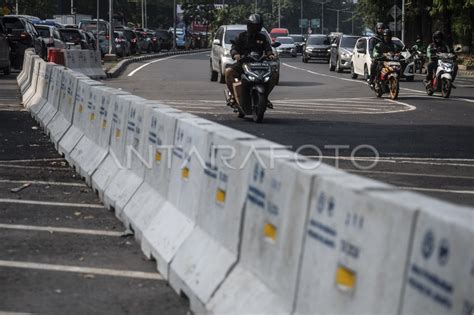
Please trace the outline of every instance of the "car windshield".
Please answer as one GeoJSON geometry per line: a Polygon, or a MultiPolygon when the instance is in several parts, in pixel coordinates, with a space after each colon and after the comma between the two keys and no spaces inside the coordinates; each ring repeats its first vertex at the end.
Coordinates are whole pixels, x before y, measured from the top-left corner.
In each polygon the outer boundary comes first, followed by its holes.
{"type": "Polygon", "coordinates": [[[341,41],[340,46],[344,48],[354,48],[356,42],[358,38],[359,37],[348,37],[344,36],[341,41]]]}
{"type": "Polygon", "coordinates": [[[329,45],[329,40],[327,37],[319,36],[317,37],[309,37],[307,41],[307,44],[312,45],[329,45]]]}
{"type": "Polygon", "coordinates": [[[82,38],[81,33],[80,35],[79,31],[70,29],[62,29],[64,30],[60,30],[60,33],[63,41],[68,42],[73,42],[80,41],[82,38]]]}
{"type": "Polygon", "coordinates": [[[287,33],[283,32],[273,32],[275,33],[271,33],[271,36],[275,38],[281,36],[287,36],[287,33]]]}
{"type": "MultiPolygon", "coordinates": [[[[235,40],[238,35],[239,34],[245,31],[246,30],[241,29],[239,30],[235,29],[237,30],[228,30],[225,32],[224,43],[227,44],[231,44],[230,40],[235,40]]],[[[261,34],[265,35],[268,39],[268,36],[266,30],[262,30],[261,34]]]]}
{"type": "Polygon", "coordinates": [[[24,29],[24,27],[20,20],[16,18],[6,18],[4,17],[2,21],[3,21],[4,26],[7,31],[10,29],[12,30],[15,29],[24,29]]]}
{"type": "Polygon", "coordinates": [[[292,38],[288,37],[278,37],[277,36],[276,41],[281,43],[284,44],[294,44],[294,40],[292,38]]]}
{"type": "Polygon", "coordinates": [[[301,35],[292,35],[291,37],[293,38],[294,42],[304,42],[304,37],[301,35]]]}
{"type": "Polygon", "coordinates": [[[50,37],[50,32],[49,28],[41,28],[37,27],[37,30],[40,36],[46,38],[46,37],[50,37]]]}
{"type": "MultiPolygon", "coordinates": [[[[84,31],[89,31],[93,32],[93,33],[97,31],[97,25],[96,21],[90,21],[84,22],[86,21],[81,21],[81,29],[86,30],[84,31]]],[[[103,31],[108,32],[107,25],[105,22],[100,22],[99,20],[99,32],[103,31]]]]}

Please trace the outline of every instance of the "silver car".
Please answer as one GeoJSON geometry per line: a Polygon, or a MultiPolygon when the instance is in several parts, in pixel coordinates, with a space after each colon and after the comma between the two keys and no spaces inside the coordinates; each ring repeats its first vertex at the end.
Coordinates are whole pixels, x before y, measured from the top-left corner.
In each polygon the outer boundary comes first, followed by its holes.
{"type": "MultiPolygon", "coordinates": [[[[45,45],[45,49],[50,48],[60,48],[65,49],[66,45],[62,40],[57,28],[53,26],[45,25],[35,25],[36,28],[45,45]]],[[[48,52],[44,52],[46,56],[46,54],[48,52]]]]}
{"type": "Polygon", "coordinates": [[[0,22],[0,68],[3,72],[3,73],[7,75],[11,73],[10,55],[10,51],[11,51],[7,37],[7,35],[4,29],[2,24],[0,22]]]}
{"type": "Polygon", "coordinates": [[[289,55],[293,57],[297,57],[296,45],[292,37],[277,37],[274,42],[278,42],[282,44],[277,48],[277,51],[280,56],[285,55],[289,55]]]}
{"type": "MultiPolygon", "coordinates": [[[[231,46],[231,40],[233,40],[242,32],[247,30],[246,25],[222,25],[217,31],[213,41],[210,57],[210,69],[211,81],[216,81],[218,78],[220,83],[225,83],[225,69],[235,63],[230,54],[231,46]]],[[[262,29],[262,33],[267,36],[270,43],[272,42],[266,29],[262,29]]],[[[277,57],[278,65],[277,82],[279,82],[280,62],[277,57]]],[[[277,56],[279,55],[274,48],[272,48],[277,56]]]]}

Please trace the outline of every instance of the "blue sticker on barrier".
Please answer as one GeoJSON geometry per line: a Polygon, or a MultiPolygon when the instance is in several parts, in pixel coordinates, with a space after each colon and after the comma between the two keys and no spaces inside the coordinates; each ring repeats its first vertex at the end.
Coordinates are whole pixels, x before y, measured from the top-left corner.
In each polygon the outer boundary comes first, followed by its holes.
{"type": "Polygon", "coordinates": [[[434,250],[434,245],[435,240],[434,237],[434,233],[430,230],[428,230],[425,234],[422,242],[422,246],[421,251],[423,256],[426,260],[430,258],[434,250]]]}
{"type": "Polygon", "coordinates": [[[449,248],[449,244],[447,239],[442,239],[439,246],[438,255],[438,261],[441,266],[447,265],[446,264],[449,258],[449,253],[450,249],[449,248]]]}

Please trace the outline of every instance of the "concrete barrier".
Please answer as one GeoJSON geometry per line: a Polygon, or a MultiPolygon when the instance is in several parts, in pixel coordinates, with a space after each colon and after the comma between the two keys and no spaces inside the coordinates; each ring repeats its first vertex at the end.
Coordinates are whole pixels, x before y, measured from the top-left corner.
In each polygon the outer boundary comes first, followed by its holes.
{"type": "Polygon", "coordinates": [[[32,70],[31,63],[33,56],[39,57],[34,54],[34,49],[26,49],[25,51],[23,65],[22,69],[17,78],[17,82],[19,87],[20,87],[20,92],[23,92],[27,80],[28,80],[32,70]]]}
{"type": "Polygon", "coordinates": [[[58,109],[58,102],[60,93],[62,76],[64,71],[66,68],[59,66],[55,66],[52,70],[49,86],[48,96],[47,101],[38,113],[37,120],[43,128],[49,123],[56,113],[58,109]]]}
{"type": "Polygon", "coordinates": [[[94,171],[98,168],[100,164],[107,156],[110,137],[110,122],[112,118],[110,109],[110,105],[115,96],[122,95],[130,95],[126,92],[100,85],[95,85],[90,87],[92,95],[98,95],[91,99],[98,99],[98,102],[89,102],[84,108],[85,119],[81,119],[78,126],[84,135],[74,147],[70,155],[70,158],[74,167],[85,180],[88,185],[92,185],[91,178],[94,171]]]}
{"type": "Polygon", "coordinates": [[[38,69],[34,67],[35,61],[41,59],[39,56],[35,55],[30,55],[32,56],[28,58],[28,65],[27,72],[25,76],[25,78],[20,86],[20,91],[22,96],[24,97],[26,92],[30,89],[33,80],[35,76],[35,69],[37,74],[38,69]]]}
{"type": "Polygon", "coordinates": [[[24,107],[28,106],[26,105],[36,93],[39,77],[40,66],[46,62],[40,58],[36,57],[33,57],[31,63],[32,61],[32,66],[31,64],[32,69],[30,83],[29,85],[22,94],[22,103],[24,107]]]}
{"type": "Polygon", "coordinates": [[[38,114],[46,103],[47,103],[51,77],[52,69],[57,66],[52,63],[41,63],[38,75],[39,75],[38,85],[37,90],[34,96],[25,104],[24,104],[26,108],[30,111],[31,115],[36,119],[38,114]]]}
{"type": "Polygon", "coordinates": [[[457,207],[446,203],[433,200],[425,197],[412,196],[420,206],[420,212],[417,221],[411,255],[407,265],[408,269],[407,279],[405,283],[403,304],[401,313],[409,315],[414,314],[455,314],[470,315],[474,314],[474,211],[470,208],[457,207]]]}
{"type": "Polygon", "coordinates": [[[66,67],[78,72],[82,73],[87,76],[93,79],[105,79],[106,77],[104,70],[102,68],[101,63],[100,52],[93,50],[65,50],[65,63],[66,67]]]}

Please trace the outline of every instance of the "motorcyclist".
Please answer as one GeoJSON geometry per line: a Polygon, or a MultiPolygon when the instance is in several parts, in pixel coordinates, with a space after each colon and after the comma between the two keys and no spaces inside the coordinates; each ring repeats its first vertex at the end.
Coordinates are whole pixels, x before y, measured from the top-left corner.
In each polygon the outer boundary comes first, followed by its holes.
{"type": "MultiPolygon", "coordinates": [[[[425,81],[425,85],[430,84],[433,77],[433,73],[436,71],[438,62],[437,53],[451,53],[451,50],[444,40],[444,36],[441,31],[437,31],[433,33],[433,41],[428,47],[426,51],[427,59],[428,57],[429,62],[427,66],[427,73],[425,81]]],[[[454,69],[453,74],[452,81],[453,83],[455,79],[458,71],[458,66],[454,63],[454,69]]],[[[451,86],[455,88],[454,84],[451,86]]]]}
{"type": "MultiPolygon", "coordinates": [[[[383,42],[383,33],[385,29],[385,27],[384,23],[380,22],[377,22],[376,27],[376,32],[374,37],[375,41],[374,48],[375,46],[375,45],[381,42],[383,42]]],[[[369,85],[373,86],[374,77],[375,79],[375,74],[377,67],[377,63],[373,63],[372,62],[370,71],[371,75],[368,81],[369,81],[369,85]]]]}
{"type": "Polygon", "coordinates": [[[412,47],[411,50],[414,51],[418,51],[422,53],[424,53],[426,50],[425,46],[423,44],[422,40],[420,36],[417,36],[416,42],[415,43],[412,47]]]}
{"type": "Polygon", "coordinates": [[[374,48],[373,55],[374,60],[373,61],[371,68],[374,67],[375,71],[371,72],[371,81],[370,86],[373,87],[373,83],[375,79],[379,74],[383,66],[383,61],[385,57],[384,54],[391,53],[395,54],[400,52],[401,48],[392,41],[393,35],[391,29],[385,29],[383,32],[383,41],[376,44],[374,48]]]}
{"type": "MultiPolygon", "coordinates": [[[[229,102],[231,106],[236,103],[234,93],[233,82],[240,79],[243,72],[242,64],[239,62],[243,56],[248,55],[251,51],[256,51],[260,53],[264,53],[272,60],[276,58],[273,52],[270,41],[268,39],[261,31],[263,27],[263,18],[258,14],[251,14],[247,21],[247,30],[238,34],[234,41],[230,52],[233,59],[237,61],[237,62],[225,70],[225,76],[227,87],[232,95],[229,102]]],[[[267,97],[276,84],[276,76],[273,76],[271,80],[267,83],[266,90],[267,97]]],[[[266,107],[273,108],[273,105],[269,100],[266,107]]]]}

